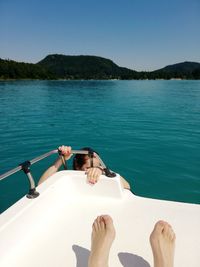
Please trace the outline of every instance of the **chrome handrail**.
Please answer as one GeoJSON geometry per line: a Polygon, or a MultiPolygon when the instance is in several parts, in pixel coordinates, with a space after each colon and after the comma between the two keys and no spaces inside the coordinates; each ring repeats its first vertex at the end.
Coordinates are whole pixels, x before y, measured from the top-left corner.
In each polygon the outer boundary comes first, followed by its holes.
{"type": "MultiPolygon", "coordinates": [[[[29,192],[27,195],[27,197],[32,199],[37,197],[39,194],[36,190],[35,182],[30,171],[30,166],[41,160],[50,156],[53,154],[61,152],[58,150],[60,149],[56,149],[42,155],[35,158],[29,161],[29,160],[22,163],[17,167],[1,175],[0,176],[0,181],[17,172],[21,170],[23,170],[26,175],[27,175],[29,182],[30,185],[29,192]]],[[[97,157],[101,165],[104,170],[106,176],[107,175],[109,177],[114,177],[115,175],[115,173],[110,172],[110,171],[103,162],[98,154],[95,154],[95,157],[97,157]]],[[[86,150],[71,150],[71,154],[86,154],[84,155],[90,154],[90,152],[86,150]]]]}
{"type": "MultiPolygon", "coordinates": [[[[58,152],[58,150],[54,150],[52,151],[51,151],[40,156],[33,159],[29,161],[31,165],[51,155],[58,152]]],[[[1,175],[0,176],[0,181],[13,174],[21,170],[22,170],[22,164],[24,163],[20,164],[19,165],[19,166],[1,175]]]]}

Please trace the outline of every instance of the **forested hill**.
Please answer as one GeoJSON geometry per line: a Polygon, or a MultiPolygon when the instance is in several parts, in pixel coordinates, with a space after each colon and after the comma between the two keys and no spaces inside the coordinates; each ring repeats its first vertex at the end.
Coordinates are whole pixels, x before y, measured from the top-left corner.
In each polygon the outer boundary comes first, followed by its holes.
{"type": "Polygon", "coordinates": [[[189,62],[185,61],[187,62],[179,63],[167,66],[163,68],[153,72],[150,74],[154,75],[159,78],[161,75],[161,78],[164,77],[167,79],[173,78],[192,79],[200,79],[200,63],[193,62],[189,62]]]}
{"type": "Polygon", "coordinates": [[[199,68],[200,68],[200,63],[192,62],[186,62],[188,61],[185,62],[176,64],[167,66],[162,69],[159,70],[163,70],[167,72],[171,72],[174,71],[172,72],[178,71],[185,72],[183,73],[191,72],[199,68]]]}
{"type": "Polygon", "coordinates": [[[120,67],[110,60],[105,58],[94,56],[70,56],[54,54],[53,55],[49,55],[39,62],[35,64],[14,62],[13,60],[6,60],[0,59],[0,80],[9,79],[123,79],[170,79],[174,78],[187,79],[200,79],[200,63],[190,62],[185,62],[172,65],[166,67],[152,72],[139,72],[126,68],[120,67]]]}
{"type": "Polygon", "coordinates": [[[124,68],[120,67],[110,60],[105,58],[94,56],[68,56],[60,55],[54,54],[56,55],[49,55],[41,61],[36,64],[45,68],[49,71],[54,74],[58,77],[62,78],[79,79],[112,79],[116,78],[123,79],[133,76],[138,73],[137,72],[124,68]]]}
{"type": "Polygon", "coordinates": [[[8,79],[54,79],[57,77],[52,73],[51,73],[45,68],[37,64],[23,63],[24,62],[20,63],[12,60],[6,60],[0,59],[0,78],[1,80],[8,79]]]}

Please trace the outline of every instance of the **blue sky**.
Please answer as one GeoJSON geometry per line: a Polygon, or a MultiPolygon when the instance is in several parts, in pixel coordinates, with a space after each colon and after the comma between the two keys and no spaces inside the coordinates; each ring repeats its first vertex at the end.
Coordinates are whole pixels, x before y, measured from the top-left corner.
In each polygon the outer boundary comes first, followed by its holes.
{"type": "Polygon", "coordinates": [[[110,59],[120,66],[126,67],[137,70],[153,70],[158,69],[167,65],[185,61],[191,61],[200,62],[200,0],[103,0],[47,0],[0,0],[0,58],[9,58],[18,61],[31,62],[35,63],[39,61],[49,54],[55,53],[69,55],[95,55],[105,57],[110,59]]]}

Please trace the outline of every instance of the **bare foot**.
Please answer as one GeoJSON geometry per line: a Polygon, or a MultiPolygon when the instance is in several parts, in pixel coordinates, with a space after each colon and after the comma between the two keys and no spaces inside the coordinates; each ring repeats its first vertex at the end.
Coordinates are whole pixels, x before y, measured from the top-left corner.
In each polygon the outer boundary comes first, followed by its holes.
{"type": "Polygon", "coordinates": [[[173,267],[174,265],[174,260],[175,240],[175,234],[173,231],[172,227],[166,222],[162,221],[158,221],[155,225],[154,229],[151,234],[150,237],[150,241],[153,253],[154,261],[154,267],[173,267]]]}
{"type": "Polygon", "coordinates": [[[109,254],[111,246],[114,240],[115,236],[115,230],[112,219],[109,215],[103,215],[98,217],[97,217],[93,224],[92,236],[91,251],[88,264],[88,267],[108,267],[109,254]]]}

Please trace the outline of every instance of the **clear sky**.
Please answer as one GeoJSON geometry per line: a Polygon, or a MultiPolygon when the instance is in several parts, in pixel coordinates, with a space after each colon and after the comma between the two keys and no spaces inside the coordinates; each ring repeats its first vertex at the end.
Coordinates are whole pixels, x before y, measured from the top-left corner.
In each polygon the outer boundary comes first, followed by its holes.
{"type": "Polygon", "coordinates": [[[0,0],[0,58],[35,63],[39,61],[49,54],[55,53],[69,55],[95,55],[108,58],[112,60],[120,66],[126,67],[137,70],[153,70],[161,68],[167,65],[187,61],[191,61],[200,62],[200,0],[95,0],[0,0]]]}

